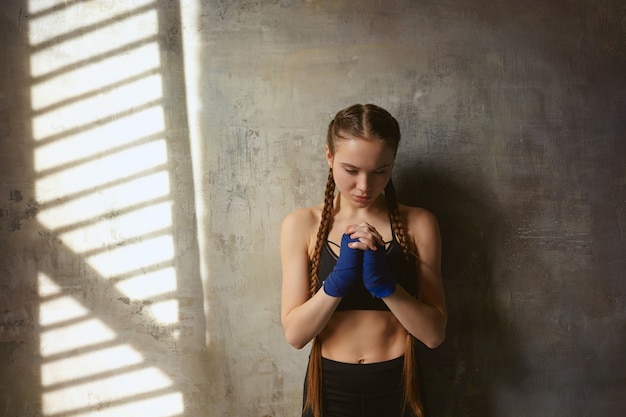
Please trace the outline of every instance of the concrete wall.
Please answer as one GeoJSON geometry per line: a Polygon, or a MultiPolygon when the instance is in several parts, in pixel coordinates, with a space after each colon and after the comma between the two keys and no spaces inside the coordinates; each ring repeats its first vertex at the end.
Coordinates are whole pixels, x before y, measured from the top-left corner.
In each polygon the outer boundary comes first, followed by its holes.
{"type": "Polygon", "coordinates": [[[324,178],[323,143],[327,122],[338,109],[356,102],[381,104],[398,116],[404,135],[394,176],[402,201],[431,209],[440,220],[444,245],[443,267],[450,317],[447,341],[436,351],[421,351],[428,406],[432,416],[623,416],[625,411],[626,286],[626,10],[620,0],[552,1],[340,1],[204,2],[148,1],[5,1],[0,8],[0,310],[0,410],[7,416],[297,416],[307,351],[296,351],[285,344],[279,322],[280,272],[278,250],[280,219],[292,209],[321,202],[324,178]]]}

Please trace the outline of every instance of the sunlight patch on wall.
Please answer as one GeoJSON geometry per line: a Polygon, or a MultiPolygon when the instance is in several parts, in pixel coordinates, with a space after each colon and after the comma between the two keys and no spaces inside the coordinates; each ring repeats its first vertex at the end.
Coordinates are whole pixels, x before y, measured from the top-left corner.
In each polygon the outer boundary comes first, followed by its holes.
{"type": "MultiPolygon", "coordinates": [[[[42,408],[43,416],[151,416],[174,417],[183,415],[183,398],[165,367],[146,356],[161,349],[159,338],[177,339],[180,318],[175,260],[176,246],[173,231],[173,204],[170,181],[170,159],[163,101],[164,90],[159,39],[159,14],[155,0],[93,0],[89,1],[31,0],[29,4],[29,38],[31,49],[31,94],[36,199],[40,206],[37,219],[62,250],[83,262],[71,278],[48,271],[39,273],[42,408]]],[[[75,270],[77,265],[60,265],[75,270]]],[[[68,262],[65,255],[58,262],[68,262]]]]}
{"type": "Polygon", "coordinates": [[[168,232],[172,224],[171,202],[159,203],[133,210],[127,213],[121,212],[113,218],[100,220],[58,235],[64,244],[76,252],[84,252],[99,251],[103,246],[114,245],[121,240],[128,241],[152,234],[163,232],[168,232]]]}
{"type": "MultiPolygon", "coordinates": [[[[140,79],[127,82],[121,86],[109,89],[105,94],[92,95],[78,101],[71,101],[64,105],[39,114],[33,117],[33,134],[36,139],[48,138],[58,133],[65,135],[69,131],[76,129],[82,130],[98,124],[102,121],[147,104],[159,101],[162,96],[161,76],[157,75],[150,75],[140,79]]],[[[36,97],[53,97],[58,98],[59,94],[52,92],[39,92],[36,97]]],[[[135,139],[131,136],[125,135],[129,141],[135,139]]],[[[64,93],[74,88],[64,88],[64,93]]]]}
{"type": "Polygon", "coordinates": [[[172,261],[174,257],[174,250],[172,237],[168,235],[150,239],[144,239],[138,243],[126,244],[113,248],[107,250],[89,257],[87,262],[101,275],[105,277],[113,277],[131,272],[139,271],[142,268],[154,265],[159,265],[165,262],[172,261]]]}
{"type": "MultiPolygon", "coordinates": [[[[127,49],[131,46],[142,42],[146,37],[146,33],[158,33],[158,22],[157,13],[153,8],[145,12],[132,15],[103,27],[99,30],[90,32],[78,37],[71,38],[53,48],[41,49],[31,55],[31,77],[39,77],[70,66],[77,66],[86,61],[92,60],[97,56],[101,61],[122,49],[127,49]],[[122,39],[123,43],[110,41],[117,38],[122,39]]],[[[46,41],[39,37],[44,32],[32,32],[31,37],[31,45],[37,48],[37,44],[46,41]]],[[[43,26],[46,22],[39,20],[38,25],[43,26]]],[[[48,32],[48,36],[53,35],[48,32]]]]}
{"type": "Polygon", "coordinates": [[[74,134],[64,134],[62,141],[49,141],[39,145],[35,151],[35,169],[39,172],[44,173],[48,170],[57,169],[82,160],[91,158],[126,147],[135,142],[152,138],[165,130],[163,110],[160,106],[154,106],[143,110],[136,110],[127,116],[117,116],[114,120],[107,122],[99,122],[95,127],[85,128],[74,134]]]}
{"type": "MultiPolygon", "coordinates": [[[[106,217],[111,213],[123,211],[129,211],[137,207],[142,207],[146,201],[169,201],[170,186],[168,173],[163,170],[156,173],[135,178],[122,183],[109,186],[106,190],[82,193],[80,199],[66,200],[59,204],[54,204],[54,199],[46,205],[46,209],[39,213],[38,220],[46,227],[50,229],[61,230],[73,229],[72,225],[83,225],[87,223],[92,223],[95,219],[106,217]]],[[[55,195],[45,189],[39,189],[45,200],[45,195],[55,195]]]]}
{"type": "MultiPolygon", "coordinates": [[[[29,41],[31,46],[38,46],[43,43],[59,38],[79,37],[74,32],[81,33],[90,27],[106,25],[107,26],[125,16],[138,14],[146,9],[151,10],[155,7],[155,0],[145,0],[105,1],[30,0],[28,4],[28,11],[32,19],[36,18],[35,29],[45,28],[45,30],[29,30],[29,41]]],[[[152,35],[156,32],[158,28],[152,28],[152,35]]],[[[121,40],[110,39],[115,43],[121,40]]],[[[149,28],[148,31],[142,30],[143,33],[150,32],[149,28]]]]}
{"type": "MultiPolygon", "coordinates": [[[[121,54],[107,59],[101,62],[91,62],[76,69],[71,68],[51,77],[34,78],[36,82],[41,78],[42,83],[32,87],[31,98],[33,110],[41,112],[47,108],[57,106],[61,103],[70,101],[76,97],[88,96],[94,94],[94,90],[102,90],[111,89],[120,84],[152,72],[159,67],[159,52],[157,44],[150,44],[137,47],[130,51],[125,51],[121,54]],[[128,66],[129,61],[142,62],[137,66],[128,66]]],[[[41,139],[42,132],[35,132],[35,140],[41,139]]]]}
{"type": "Polygon", "coordinates": [[[59,198],[57,191],[62,186],[64,197],[91,190],[97,187],[116,183],[134,175],[138,175],[152,169],[162,167],[167,161],[166,145],[164,140],[160,139],[112,154],[86,161],[63,170],[52,173],[40,178],[36,184],[36,190],[41,202],[47,202],[51,198],[59,198]]]}
{"type": "Polygon", "coordinates": [[[76,354],[66,358],[62,358],[44,363],[42,367],[42,383],[44,387],[49,387],[54,385],[94,376],[99,374],[108,373],[143,363],[143,357],[134,349],[128,345],[119,345],[109,348],[100,349],[94,352],[88,352],[81,354],[76,354]]]}
{"type": "Polygon", "coordinates": [[[148,394],[170,386],[171,382],[168,377],[156,368],[152,367],[129,372],[117,371],[109,376],[100,376],[96,379],[86,381],[82,381],[80,385],[72,384],[68,387],[54,388],[48,387],[43,396],[43,401],[49,414],[56,414],[70,412],[76,408],[77,401],[88,400],[82,407],[85,411],[92,409],[95,404],[99,408],[108,404],[124,401],[135,398],[140,395],[148,394]],[[62,398],[67,401],[58,401],[62,398]]]}
{"type": "Polygon", "coordinates": [[[161,294],[167,294],[176,290],[175,270],[170,267],[136,276],[125,280],[117,284],[117,288],[124,294],[128,296],[135,296],[139,295],[142,298],[148,298],[157,296],[161,294]]]}

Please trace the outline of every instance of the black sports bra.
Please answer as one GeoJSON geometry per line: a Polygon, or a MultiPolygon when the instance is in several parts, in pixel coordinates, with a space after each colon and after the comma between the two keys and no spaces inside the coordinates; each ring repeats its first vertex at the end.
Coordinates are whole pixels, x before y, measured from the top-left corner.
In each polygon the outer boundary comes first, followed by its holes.
{"type": "MultiPolygon", "coordinates": [[[[414,266],[407,261],[400,245],[397,241],[394,234],[392,240],[387,248],[387,264],[395,276],[398,284],[410,294],[416,295],[417,290],[417,280],[414,266]]],[[[335,311],[358,310],[372,310],[389,311],[387,305],[380,299],[372,296],[364,286],[361,279],[355,286],[350,293],[343,297],[335,311]]],[[[322,250],[319,267],[318,274],[320,281],[318,288],[320,288],[324,279],[332,272],[337,260],[337,256],[330,247],[330,243],[337,246],[334,242],[327,241],[322,250]]]]}

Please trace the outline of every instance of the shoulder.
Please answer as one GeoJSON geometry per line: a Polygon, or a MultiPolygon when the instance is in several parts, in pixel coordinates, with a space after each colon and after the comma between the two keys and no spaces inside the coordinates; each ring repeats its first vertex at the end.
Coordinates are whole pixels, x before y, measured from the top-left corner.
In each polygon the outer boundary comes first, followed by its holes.
{"type": "Polygon", "coordinates": [[[314,228],[319,224],[321,216],[321,206],[310,207],[297,209],[287,214],[282,221],[282,228],[289,230],[296,229],[300,231],[314,228]]]}
{"type": "Polygon", "coordinates": [[[312,206],[314,207],[300,208],[289,213],[283,218],[281,229],[281,241],[285,244],[291,245],[295,244],[308,246],[311,240],[315,238],[320,223],[321,215],[321,206],[312,206]]]}
{"type": "Polygon", "coordinates": [[[404,217],[408,224],[408,225],[412,225],[429,224],[437,223],[437,220],[434,214],[428,210],[420,207],[409,206],[400,204],[399,207],[400,214],[404,217]]]}
{"type": "Polygon", "coordinates": [[[415,242],[419,245],[420,241],[430,241],[439,239],[439,225],[437,219],[433,213],[423,208],[403,205],[399,205],[400,215],[405,219],[407,228],[409,233],[413,238],[415,242]]]}

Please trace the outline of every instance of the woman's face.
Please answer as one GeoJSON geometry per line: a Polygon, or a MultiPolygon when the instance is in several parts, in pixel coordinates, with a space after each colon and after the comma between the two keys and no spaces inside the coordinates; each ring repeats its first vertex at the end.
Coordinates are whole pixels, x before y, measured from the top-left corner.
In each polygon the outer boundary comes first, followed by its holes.
{"type": "Polygon", "coordinates": [[[395,156],[394,151],[387,146],[382,140],[374,139],[348,138],[344,140],[340,140],[335,143],[335,154],[331,155],[330,150],[326,147],[326,157],[329,165],[333,170],[333,174],[337,189],[356,207],[367,207],[382,193],[391,176],[395,156]]]}

